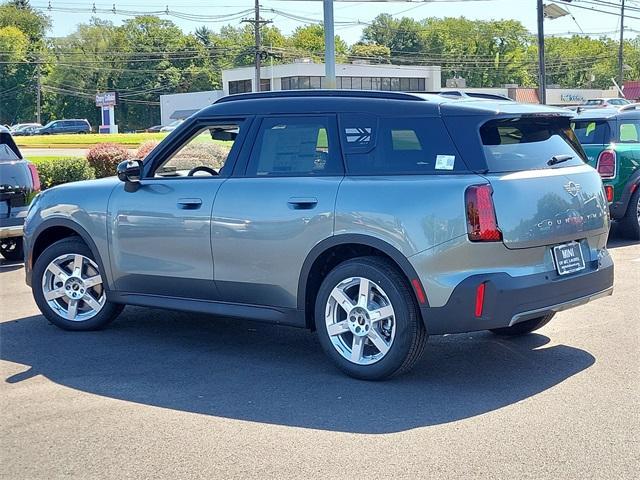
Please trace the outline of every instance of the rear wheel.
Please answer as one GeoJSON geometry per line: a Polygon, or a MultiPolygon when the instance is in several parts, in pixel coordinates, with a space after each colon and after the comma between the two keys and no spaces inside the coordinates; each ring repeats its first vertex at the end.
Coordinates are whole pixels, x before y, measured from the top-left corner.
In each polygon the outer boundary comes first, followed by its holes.
{"type": "Polygon", "coordinates": [[[518,336],[527,334],[539,329],[546,325],[555,316],[555,312],[551,314],[518,323],[509,327],[498,328],[489,330],[495,334],[505,336],[518,336]]]}
{"type": "Polygon", "coordinates": [[[43,315],[54,324],[62,329],[83,331],[100,329],[112,321],[122,310],[124,306],[107,301],[103,275],[91,251],[81,239],[72,237],[57,242],[48,247],[38,258],[33,268],[32,287],[34,298],[43,315]]]}
{"type": "Polygon", "coordinates": [[[405,278],[391,262],[375,257],[363,257],[346,261],[334,268],[323,281],[317,295],[315,311],[315,322],[321,345],[326,353],[341,370],[353,377],[369,380],[378,380],[407,371],[418,361],[424,350],[427,339],[427,334],[419,314],[418,308],[405,278]]]}
{"type": "Polygon", "coordinates": [[[16,237],[0,240],[0,254],[6,259],[10,261],[22,261],[24,256],[23,250],[23,246],[22,237],[16,237]]]}
{"type": "Polygon", "coordinates": [[[640,187],[638,187],[631,198],[625,215],[621,221],[622,227],[625,235],[634,240],[640,240],[640,187]]]}

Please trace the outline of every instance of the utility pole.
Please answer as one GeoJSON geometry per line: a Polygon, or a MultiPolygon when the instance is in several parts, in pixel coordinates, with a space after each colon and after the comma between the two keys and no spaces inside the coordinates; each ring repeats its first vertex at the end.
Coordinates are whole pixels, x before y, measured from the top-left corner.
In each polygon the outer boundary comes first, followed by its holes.
{"type": "Polygon", "coordinates": [[[41,124],[41,86],[42,88],[41,81],[41,64],[40,59],[38,59],[36,76],[37,75],[36,98],[36,117],[37,123],[41,124]]]}
{"type": "Polygon", "coordinates": [[[333,8],[333,0],[323,0],[323,16],[324,20],[323,24],[324,28],[325,50],[325,86],[329,89],[336,89],[336,76],[335,53],[334,19],[333,8]]]}
{"type": "Polygon", "coordinates": [[[539,99],[541,104],[546,104],[546,80],[545,57],[544,34],[544,11],[543,0],[537,0],[537,17],[538,39],[538,51],[539,73],[539,99]]]}
{"type": "MultiPolygon", "coordinates": [[[[261,76],[261,58],[262,52],[260,26],[267,24],[272,22],[268,20],[260,20],[260,9],[259,0],[255,0],[254,9],[254,19],[252,20],[246,19],[241,21],[244,22],[253,24],[254,28],[255,48],[255,77],[254,81],[255,83],[253,91],[260,92],[261,76]]],[[[271,86],[272,90],[273,86],[271,86]]]]}
{"type": "Polygon", "coordinates": [[[619,96],[624,97],[624,93],[619,90],[623,89],[624,83],[624,64],[623,59],[624,37],[624,26],[625,4],[625,0],[622,0],[621,7],[620,33],[620,37],[618,55],[618,66],[619,72],[618,72],[619,96]]]}

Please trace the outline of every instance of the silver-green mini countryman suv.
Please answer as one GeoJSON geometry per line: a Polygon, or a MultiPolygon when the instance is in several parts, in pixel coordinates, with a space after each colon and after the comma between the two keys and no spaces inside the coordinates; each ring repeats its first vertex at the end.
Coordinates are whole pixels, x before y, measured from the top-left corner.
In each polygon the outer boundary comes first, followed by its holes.
{"type": "Polygon", "coordinates": [[[428,336],[490,329],[497,335],[523,335],[540,328],[560,311],[612,293],[614,266],[606,248],[610,220],[600,175],[585,162],[585,155],[570,126],[572,112],[499,100],[455,99],[433,95],[386,92],[313,90],[272,92],[228,96],[188,118],[144,159],[119,164],[116,177],[68,184],[41,192],[31,205],[24,228],[27,281],[45,318],[67,331],[104,328],[127,305],[149,306],[260,320],[315,330],[328,357],[347,374],[364,379],[380,379],[409,370],[422,355],[428,336]]]}

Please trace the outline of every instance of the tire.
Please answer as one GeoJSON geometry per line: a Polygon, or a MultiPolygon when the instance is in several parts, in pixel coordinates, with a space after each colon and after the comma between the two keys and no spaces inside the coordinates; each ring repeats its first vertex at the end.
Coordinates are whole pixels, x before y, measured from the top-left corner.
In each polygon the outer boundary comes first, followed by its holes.
{"type": "Polygon", "coordinates": [[[551,321],[551,319],[555,316],[555,312],[551,314],[541,317],[521,322],[509,327],[490,329],[491,332],[497,335],[504,336],[519,336],[528,334],[541,328],[551,321]]]}
{"type": "Polygon", "coordinates": [[[70,237],[59,241],[46,248],[36,261],[33,269],[32,282],[32,291],[37,305],[42,313],[51,323],[65,330],[84,331],[101,329],[115,319],[125,306],[106,301],[106,290],[103,280],[103,273],[89,247],[78,237],[70,237]],[[45,292],[50,295],[49,299],[45,298],[45,292]]]}
{"type": "Polygon", "coordinates": [[[6,260],[13,261],[24,261],[24,255],[22,237],[17,237],[15,238],[7,239],[0,241],[0,253],[6,260]]]}
{"type": "Polygon", "coordinates": [[[640,240],[640,188],[639,186],[631,197],[625,216],[621,220],[621,224],[624,235],[633,240],[640,240]]]}
{"type": "Polygon", "coordinates": [[[315,324],[322,348],[340,370],[353,377],[366,380],[380,380],[409,371],[423,354],[428,337],[412,292],[406,279],[390,261],[377,257],[360,257],[341,263],[326,276],[317,293],[315,308],[315,324]],[[358,302],[360,287],[368,291],[368,302],[358,302]]]}

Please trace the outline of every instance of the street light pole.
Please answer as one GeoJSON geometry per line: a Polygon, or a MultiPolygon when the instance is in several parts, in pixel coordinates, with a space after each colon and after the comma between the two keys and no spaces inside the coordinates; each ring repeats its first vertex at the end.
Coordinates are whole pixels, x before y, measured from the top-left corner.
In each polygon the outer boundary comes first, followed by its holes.
{"type": "Polygon", "coordinates": [[[546,80],[545,57],[544,34],[544,11],[543,0],[537,0],[537,17],[538,39],[538,52],[539,74],[539,99],[541,104],[546,104],[546,80]]]}
{"type": "MultiPolygon", "coordinates": [[[[620,89],[623,89],[624,83],[624,64],[623,59],[624,37],[624,26],[625,4],[625,0],[622,0],[621,7],[620,33],[620,37],[618,55],[618,82],[620,89]]],[[[623,92],[619,91],[619,96],[624,96],[623,92]]]]}
{"type": "Polygon", "coordinates": [[[323,18],[325,46],[325,86],[329,89],[335,89],[336,85],[335,45],[334,23],[333,0],[323,0],[323,18]]]}

